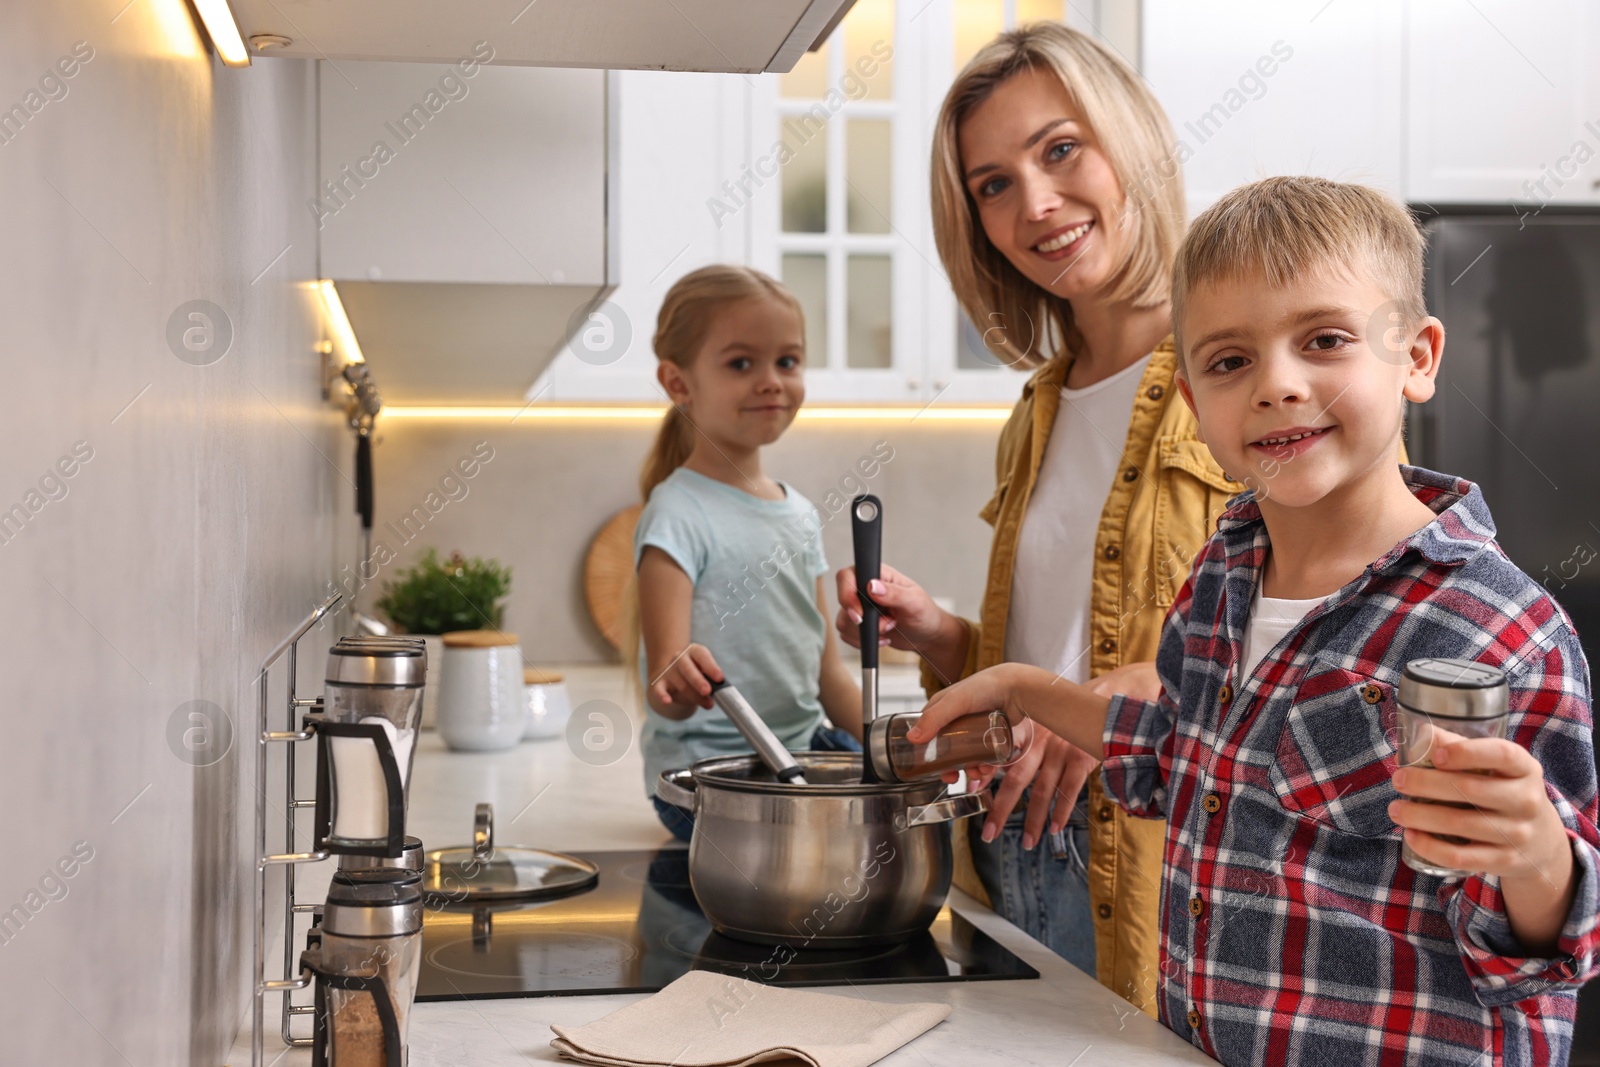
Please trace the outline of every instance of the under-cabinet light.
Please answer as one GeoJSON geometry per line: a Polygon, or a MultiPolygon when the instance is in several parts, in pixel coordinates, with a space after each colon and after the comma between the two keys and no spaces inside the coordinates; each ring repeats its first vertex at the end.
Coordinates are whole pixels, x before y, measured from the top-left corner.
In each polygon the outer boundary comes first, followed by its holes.
{"type": "Polygon", "coordinates": [[[251,65],[251,59],[235,19],[226,0],[193,0],[194,6],[212,42],[224,64],[230,67],[244,67],[251,65]]]}
{"type": "Polygon", "coordinates": [[[342,356],[343,363],[355,363],[364,362],[364,357],[333,281],[329,280],[319,280],[316,285],[324,307],[337,352],[342,356]]]}
{"type": "MultiPolygon", "coordinates": [[[[506,405],[486,406],[385,406],[384,419],[448,419],[517,421],[522,419],[559,420],[659,420],[667,409],[661,405],[565,405],[537,403],[519,406],[506,405]]],[[[926,406],[803,406],[798,415],[798,421],[954,421],[987,422],[1004,421],[1012,412],[1011,407],[989,406],[930,405],[926,406]]]]}

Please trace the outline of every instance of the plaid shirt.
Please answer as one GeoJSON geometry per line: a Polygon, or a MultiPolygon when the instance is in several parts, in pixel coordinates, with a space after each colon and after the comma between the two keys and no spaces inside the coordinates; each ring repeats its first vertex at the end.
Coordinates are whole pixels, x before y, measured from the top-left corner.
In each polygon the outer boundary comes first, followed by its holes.
{"type": "Polygon", "coordinates": [[[1165,693],[1157,703],[1114,697],[1107,719],[1103,772],[1107,793],[1136,815],[1168,818],[1161,900],[1160,1017],[1170,1028],[1225,1064],[1436,1065],[1565,1065],[1570,1051],[1577,988],[1596,971],[1600,939],[1599,846],[1588,668],[1569,620],[1553,600],[1502,553],[1482,493],[1470,482],[1403,465],[1406,483],[1438,516],[1312,610],[1245,678],[1238,677],[1241,642],[1270,542],[1252,493],[1233,500],[1168,617],[1156,663],[1165,693]],[[1552,958],[1527,958],[1511,933],[1496,877],[1442,879],[1413,872],[1401,862],[1401,837],[1387,814],[1396,762],[1396,686],[1405,662],[1420,657],[1462,657],[1505,669],[1510,685],[1509,735],[1544,766],[1547,792],[1574,842],[1576,897],[1552,958]]]}

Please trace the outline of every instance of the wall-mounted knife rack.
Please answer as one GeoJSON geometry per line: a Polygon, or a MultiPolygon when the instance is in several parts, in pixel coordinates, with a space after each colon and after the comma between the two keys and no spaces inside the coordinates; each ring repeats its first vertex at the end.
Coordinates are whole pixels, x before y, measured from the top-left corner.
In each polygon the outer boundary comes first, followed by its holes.
{"type": "Polygon", "coordinates": [[[252,1023],[252,1067],[263,1067],[265,1028],[265,998],[271,994],[282,994],[280,1034],[286,1046],[309,1047],[313,1039],[293,1037],[290,1020],[299,1015],[313,1015],[316,1006],[292,1002],[292,992],[310,987],[313,977],[299,968],[295,940],[295,915],[313,913],[319,905],[298,903],[295,896],[295,867],[328,859],[329,851],[294,852],[298,811],[315,809],[315,800],[296,796],[296,744],[313,739],[314,733],[304,728],[303,712],[321,710],[322,698],[301,698],[296,695],[298,641],[342,601],[343,593],[334,593],[311,613],[261,661],[258,678],[255,787],[256,795],[254,850],[255,858],[252,1023]],[[269,920],[267,885],[269,868],[282,865],[285,870],[282,909],[283,978],[268,979],[265,972],[269,920]],[[285,746],[282,820],[285,852],[268,852],[268,752],[273,745],[285,746]],[[286,656],[285,730],[272,730],[269,684],[271,668],[286,656]]]}

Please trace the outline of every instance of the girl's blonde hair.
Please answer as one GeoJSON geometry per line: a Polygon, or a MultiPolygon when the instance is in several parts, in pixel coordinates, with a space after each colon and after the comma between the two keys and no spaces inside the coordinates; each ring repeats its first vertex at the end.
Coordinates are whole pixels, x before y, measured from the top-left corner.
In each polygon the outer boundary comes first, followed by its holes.
{"type": "Polygon", "coordinates": [[[990,346],[1002,350],[1012,364],[1035,368],[1078,341],[1071,306],[1022,274],[987,238],[963,177],[958,138],[960,124],[1004,82],[1025,70],[1054,75],[1075,101],[1124,191],[1124,204],[1119,224],[1129,231],[1129,251],[1110,281],[1109,299],[1155,308],[1169,300],[1171,267],[1184,229],[1185,211],[1180,159],[1167,115],[1137,73],[1109,49],[1087,35],[1056,23],[1040,22],[1003,33],[974,56],[946,94],[935,128],[932,151],[932,214],[937,247],[958,302],[990,346]]]}
{"type": "MultiPolygon", "coordinates": [[[[787,287],[763,272],[744,266],[719,264],[700,268],[679,279],[667,292],[659,313],[652,346],[658,359],[685,369],[691,364],[709,332],[714,316],[729,304],[743,299],[773,297],[792,309],[800,322],[804,345],[805,319],[802,305],[787,287]]],[[[654,488],[686,462],[693,450],[695,429],[687,415],[675,404],[668,410],[639,476],[641,496],[647,502],[654,488]]],[[[627,679],[644,704],[638,671],[642,640],[636,569],[632,571],[624,594],[623,639],[621,651],[627,679]]]]}
{"type": "MultiPolygon", "coordinates": [[[[658,359],[685,368],[689,366],[705,339],[716,313],[731,302],[758,297],[773,297],[790,307],[800,320],[804,340],[804,312],[797,298],[781,283],[762,272],[749,267],[719,264],[700,268],[679,279],[666,294],[658,318],[652,346],[658,359]]],[[[684,412],[675,405],[668,411],[640,474],[641,497],[647,501],[654,488],[687,460],[694,446],[694,427],[684,412]]]]}

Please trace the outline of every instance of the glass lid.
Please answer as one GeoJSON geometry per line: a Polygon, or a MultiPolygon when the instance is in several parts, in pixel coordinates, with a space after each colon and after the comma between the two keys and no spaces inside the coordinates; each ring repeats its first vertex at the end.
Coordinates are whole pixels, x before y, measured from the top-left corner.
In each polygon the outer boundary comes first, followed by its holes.
{"type": "Polygon", "coordinates": [[[474,844],[428,851],[422,874],[422,891],[430,903],[461,904],[501,900],[532,900],[551,899],[583,891],[597,884],[600,871],[594,863],[562,853],[518,846],[495,846],[493,839],[493,812],[489,804],[479,804],[475,813],[474,844]]]}

